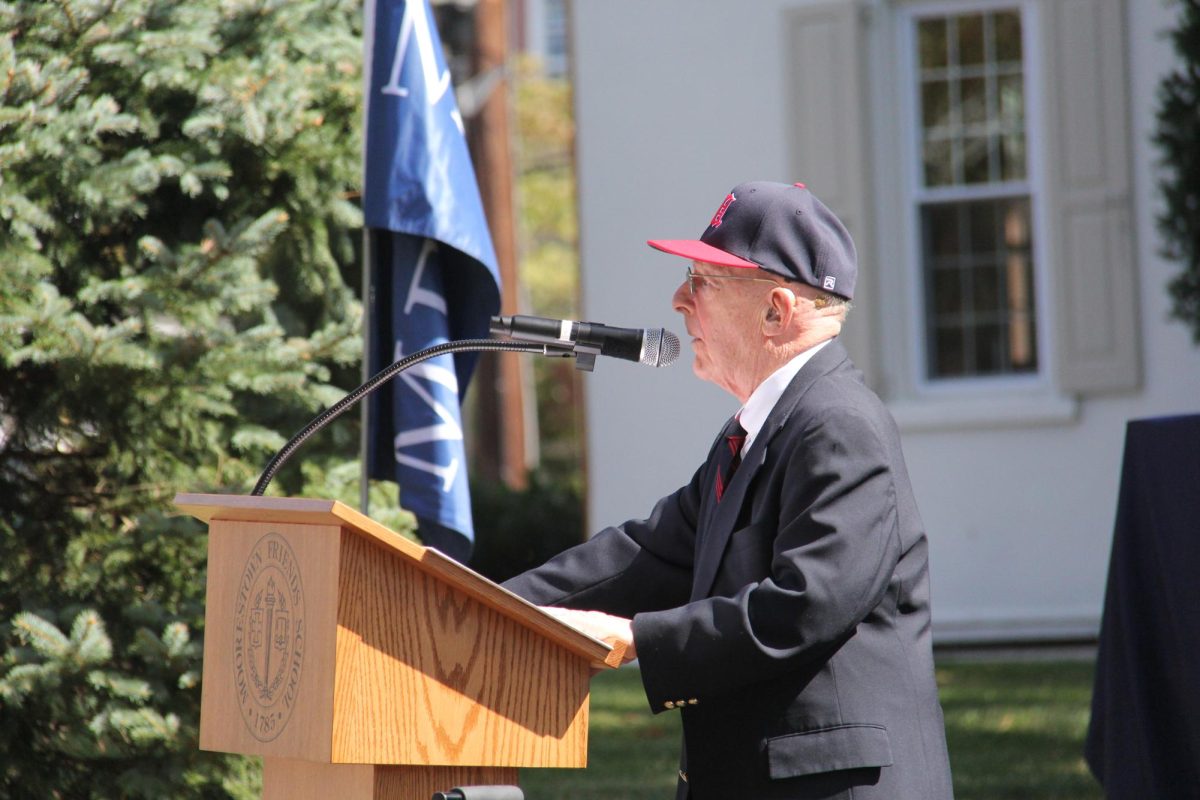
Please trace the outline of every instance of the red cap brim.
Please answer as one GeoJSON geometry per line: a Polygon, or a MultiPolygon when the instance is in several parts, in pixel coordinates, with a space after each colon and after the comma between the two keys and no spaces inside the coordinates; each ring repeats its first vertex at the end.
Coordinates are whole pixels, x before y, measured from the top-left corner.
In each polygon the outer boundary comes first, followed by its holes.
{"type": "Polygon", "coordinates": [[[759,265],[698,240],[648,240],[648,245],[666,253],[721,266],[740,268],[759,268],[759,265]]]}

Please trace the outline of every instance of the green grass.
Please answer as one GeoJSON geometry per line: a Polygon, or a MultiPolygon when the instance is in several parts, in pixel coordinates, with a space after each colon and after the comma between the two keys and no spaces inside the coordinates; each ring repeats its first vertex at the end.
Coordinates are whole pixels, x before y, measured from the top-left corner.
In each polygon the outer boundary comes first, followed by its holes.
{"type": "Polygon", "coordinates": [[[678,713],[651,714],[638,671],[629,667],[598,674],[592,681],[589,733],[588,764],[587,769],[527,769],[520,772],[520,781],[527,800],[662,800],[674,797],[680,749],[680,726],[678,713]]]}
{"type": "MultiPolygon", "coordinates": [[[[937,671],[946,725],[957,800],[1102,800],[1103,793],[1083,763],[1082,748],[1088,719],[1092,680],[1092,664],[1083,662],[961,663],[940,664],[937,671]]],[[[588,768],[584,770],[522,770],[521,781],[527,800],[664,800],[673,796],[679,748],[678,714],[650,714],[636,670],[628,668],[601,674],[593,680],[588,768]]]]}
{"type": "Polygon", "coordinates": [[[1083,744],[1090,714],[1093,668],[1090,662],[1027,662],[1023,663],[964,663],[940,665],[937,670],[957,800],[1103,800],[1103,791],[1089,772],[1083,757],[1083,744]]]}

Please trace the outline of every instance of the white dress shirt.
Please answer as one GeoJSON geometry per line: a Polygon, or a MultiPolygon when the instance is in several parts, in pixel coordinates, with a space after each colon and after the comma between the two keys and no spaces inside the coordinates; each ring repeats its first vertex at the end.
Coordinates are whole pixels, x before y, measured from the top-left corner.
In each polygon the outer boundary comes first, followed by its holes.
{"type": "Polygon", "coordinates": [[[738,414],[738,419],[748,434],[741,450],[743,455],[747,452],[769,415],[787,387],[798,372],[813,356],[829,343],[832,339],[820,343],[800,353],[765,379],[752,393],[738,414]]]}

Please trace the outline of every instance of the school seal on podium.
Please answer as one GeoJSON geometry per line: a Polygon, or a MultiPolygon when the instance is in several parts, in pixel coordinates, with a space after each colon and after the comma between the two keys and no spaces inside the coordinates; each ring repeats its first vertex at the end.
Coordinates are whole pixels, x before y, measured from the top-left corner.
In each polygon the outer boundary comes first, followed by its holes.
{"type": "Polygon", "coordinates": [[[250,733],[261,742],[273,741],[285,729],[296,701],[303,667],[305,644],[305,610],[303,589],[298,562],[289,543],[277,533],[268,533],[257,542],[248,557],[239,583],[234,616],[233,645],[234,689],[243,719],[250,733]]]}

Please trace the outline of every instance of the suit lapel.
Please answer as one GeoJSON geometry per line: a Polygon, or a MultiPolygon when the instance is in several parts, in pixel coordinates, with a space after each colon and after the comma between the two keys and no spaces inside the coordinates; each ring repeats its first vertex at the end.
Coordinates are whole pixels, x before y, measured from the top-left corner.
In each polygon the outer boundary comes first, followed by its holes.
{"type": "Polygon", "coordinates": [[[691,601],[706,597],[713,584],[727,544],[740,512],[747,501],[747,490],[764,464],[770,443],[783,429],[803,396],[814,382],[846,361],[847,355],[843,346],[835,338],[811,359],[797,374],[774,407],[734,475],[720,502],[710,495],[698,532],[691,601]]]}
{"type": "Polygon", "coordinates": [[[707,513],[702,522],[698,537],[691,600],[699,599],[705,596],[714,579],[726,544],[746,499],[746,490],[765,461],[766,447],[766,425],[750,448],[725,491],[722,500],[718,502],[714,496],[710,498],[707,513]]]}

